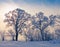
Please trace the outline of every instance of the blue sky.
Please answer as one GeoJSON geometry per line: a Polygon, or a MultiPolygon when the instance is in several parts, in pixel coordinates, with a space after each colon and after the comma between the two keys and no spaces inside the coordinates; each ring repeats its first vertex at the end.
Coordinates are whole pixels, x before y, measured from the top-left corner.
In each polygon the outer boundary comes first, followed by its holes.
{"type": "Polygon", "coordinates": [[[60,6],[60,0],[0,0],[0,3],[6,2],[6,3],[11,1],[17,3],[21,3],[22,2],[33,5],[39,5],[44,4],[48,6],[50,5],[51,6],[60,6]]]}
{"type": "Polygon", "coordinates": [[[60,5],[60,0],[24,0],[25,2],[30,4],[34,4],[41,5],[39,4],[51,5],[60,5]]]}

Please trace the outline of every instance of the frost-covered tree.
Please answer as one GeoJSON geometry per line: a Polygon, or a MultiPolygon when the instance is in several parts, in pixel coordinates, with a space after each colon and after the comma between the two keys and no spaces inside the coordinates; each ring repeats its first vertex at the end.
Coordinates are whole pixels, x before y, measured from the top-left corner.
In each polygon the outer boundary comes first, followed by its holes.
{"type": "Polygon", "coordinates": [[[12,37],[12,41],[16,40],[15,39],[15,34],[11,29],[9,30],[8,31],[12,37]]]}
{"type": "Polygon", "coordinates": [[[59,39],[60,41],[60,15],[56,15],[55,18],[54,22],[55,24],[54,23],[55,31],[55,37],[54,35],[55,39],[59,39]]]}
{"type": "MultiPolygon", "coordinates": [[[[21,35],[26,37],[26,41],[27,40],[29,39],[30,41],[39,40],[48,40],[53,39],[51,38],[52,34],[49,33],[51,32],[47,32],[50,30],[46,31],[44,30],[47,28],[49,27],[47,26],[52,26],[52,27],[56,26],[60,26],[60,22],[59,19],[60,21],[60,16],[52,15],[48,16],[50,17],[44,16],[44,13],[40,12],[33,16],[31,16],[31,15],[27,13],[23,10],[17,8],[17,9],[14,10],[9,12],[5,15],[6,17],[4,21],[4,22],[8,23],[6,25],[10,27],[10,26],[13,27],[14,31],[15,29],[15,33],[16,37],[15,35],[16,41],[18,40],[18,36],[19,32],[21,35]]],[[[14,36],[11,34],[14,33],[10,31],[12,30],[9,31],[13,38],[14,41],[14,36]]]]}
{"type": "Polygon", "coordinates": [[[50,26],[54,26],[56,17],[55,15],[51,15],[49,16],[50,26]]]}
{"type": "Polygon", "coordinates": [[[3,42],[5,39],[5,31],[1,31],[0,35],[1,33],[1,38],[3,42]]]}
{"type": "Polygon", "coordinates": [[[39,17],[38,26],[38,27],[40,30],[42,40],[47,40],[45,39],[47,35],[48,34],[45,34],[44,30],[49,26],[51,21],[47,18],[49,17],[44,16],[44,13],[40,12],[38,13],[37,14],[38,19],[39,17]]]}
{"type": "Polygon", "coordinates": [[[18,33],[22,33],[21,29],[25,26],[24,22],[29,14],[25,12],[25,11],[18,8],[16,9],[12,11],[11,11],[4,16],[6,16],[6,20],[5,18],[4,22],[7,22],[7,26],[13,26],[16,34],[16,42],[18,39],[18,33]]]}
{"type": "Polygon", "coordinates": [[[60,29],[60,15],[51,15],[49,16],[50,26],[54,28],[54,32],[53,30],[54,34],[53,32],[54,36],[53,34],[53,39],[56,39],[56,35],[58,31],[59,32],[58,30],[60,29]]]}
{"type": "Polygon", "coordinates": [[[60,29],[56,29],[58,30],[55,30],[56,39],[59,39],[60,41],[60,29]]]}

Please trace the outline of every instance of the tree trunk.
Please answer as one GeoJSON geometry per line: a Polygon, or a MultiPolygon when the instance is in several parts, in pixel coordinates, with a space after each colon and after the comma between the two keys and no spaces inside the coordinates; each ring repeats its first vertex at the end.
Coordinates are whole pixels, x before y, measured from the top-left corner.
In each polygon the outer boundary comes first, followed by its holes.
{"type": "Polygon", "coordinates": [[[15,41],[14,36],[12,36],[12,41],[15,41]]]}
{"type": "Polygon", "coordinates": [[[18,32],[16,32],[16,41],[18,41],[18,32]]]}
{"type": "Polygon", "coordinates": [[[2,38],[2,41],[4,41],[4,35],[2,38]]]}
{"type": "Polygon", "coordinates": [[[42,26],[42,21],[40,20],[39,22],[40,26],[41,38],[43,42],[44,40],[44,29],[42,29],[41,24],[42,26]]]}
{"type": "Polygon", "coordinates": [[[44,33],[42,29],[41,31],[41,36],[43,42],[44,40],[44,33]]]}

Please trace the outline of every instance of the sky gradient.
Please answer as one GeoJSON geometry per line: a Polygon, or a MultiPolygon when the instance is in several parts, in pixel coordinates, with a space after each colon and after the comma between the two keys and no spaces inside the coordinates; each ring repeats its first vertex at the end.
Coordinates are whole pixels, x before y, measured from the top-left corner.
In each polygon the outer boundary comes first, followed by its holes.
{"type": "Polygon", "coordinates": [[[33,4],[38,5],[44,4],[47,5],[52,5],[53,7],[53,5],[57,6],[55,5],[60,6],[60,0],[0,0],[0,3],[7,2],[5,3],[10,2],[20,3],[19,4],[22,2],[23,5],[24,2],[31,5],[33,4]]]}
{"type": "Polygon", "coordinates": [[[32,15],[35,15],[33,14],[40,12],[41,10],[44,14],[44,15],[48,16],[52,14],[56,15],[60,15],[60,0],[0,0],[0,27],[1,31],[3,29],[5,29],[5,24],[3,22],[4,18],[4,14],[9,12],[10,11],[11,11],[17,8],[20,8],[24,10],[32,15]],[[3,24],[3,28],[2,26],[3,24]]]}
{"type": "MultiPolygon", "coordinates": [[[[38,10],[38,12],[41,11],[45,12],[45,10],[52,11],[56,12],[54,11],[57,10],[57,11],[60,10],[60,0],[0,0],[0,7],[3,8],[5,7],[5,5],[7,9],[8,8],[9,10],[11,7],[14,8],[17,7],[15,8],[20,8],[25,10],[29,12],[29,13],[33,12],[32,13],[34,12],[32,11],[37,11],[33,13],[35,14],[38,10]],[[14,7],[13,6],[14,4],[14,7]],[[3,7],[3,6],[4,6],[4,7],[3,7]],[[9,7],[10,7],[10,8],[9,8],[9,7]]],[[[52,12],[51,14],[53,14],[52,12]]],[[[59,12],[58,13],[59,15],[59,12]]]]}

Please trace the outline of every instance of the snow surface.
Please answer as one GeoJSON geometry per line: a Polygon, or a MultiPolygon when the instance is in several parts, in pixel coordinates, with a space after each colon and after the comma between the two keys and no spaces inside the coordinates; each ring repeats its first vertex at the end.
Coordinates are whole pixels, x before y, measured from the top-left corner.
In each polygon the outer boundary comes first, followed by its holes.
{"type": "Polygon", "coordinates": [[[26,42],[16,41],[0,41],[0,47],[60,47],[60,42],[59,41],[55,42],[57,41],[35,41],[29,42],[31,41],[26,42]]]}

